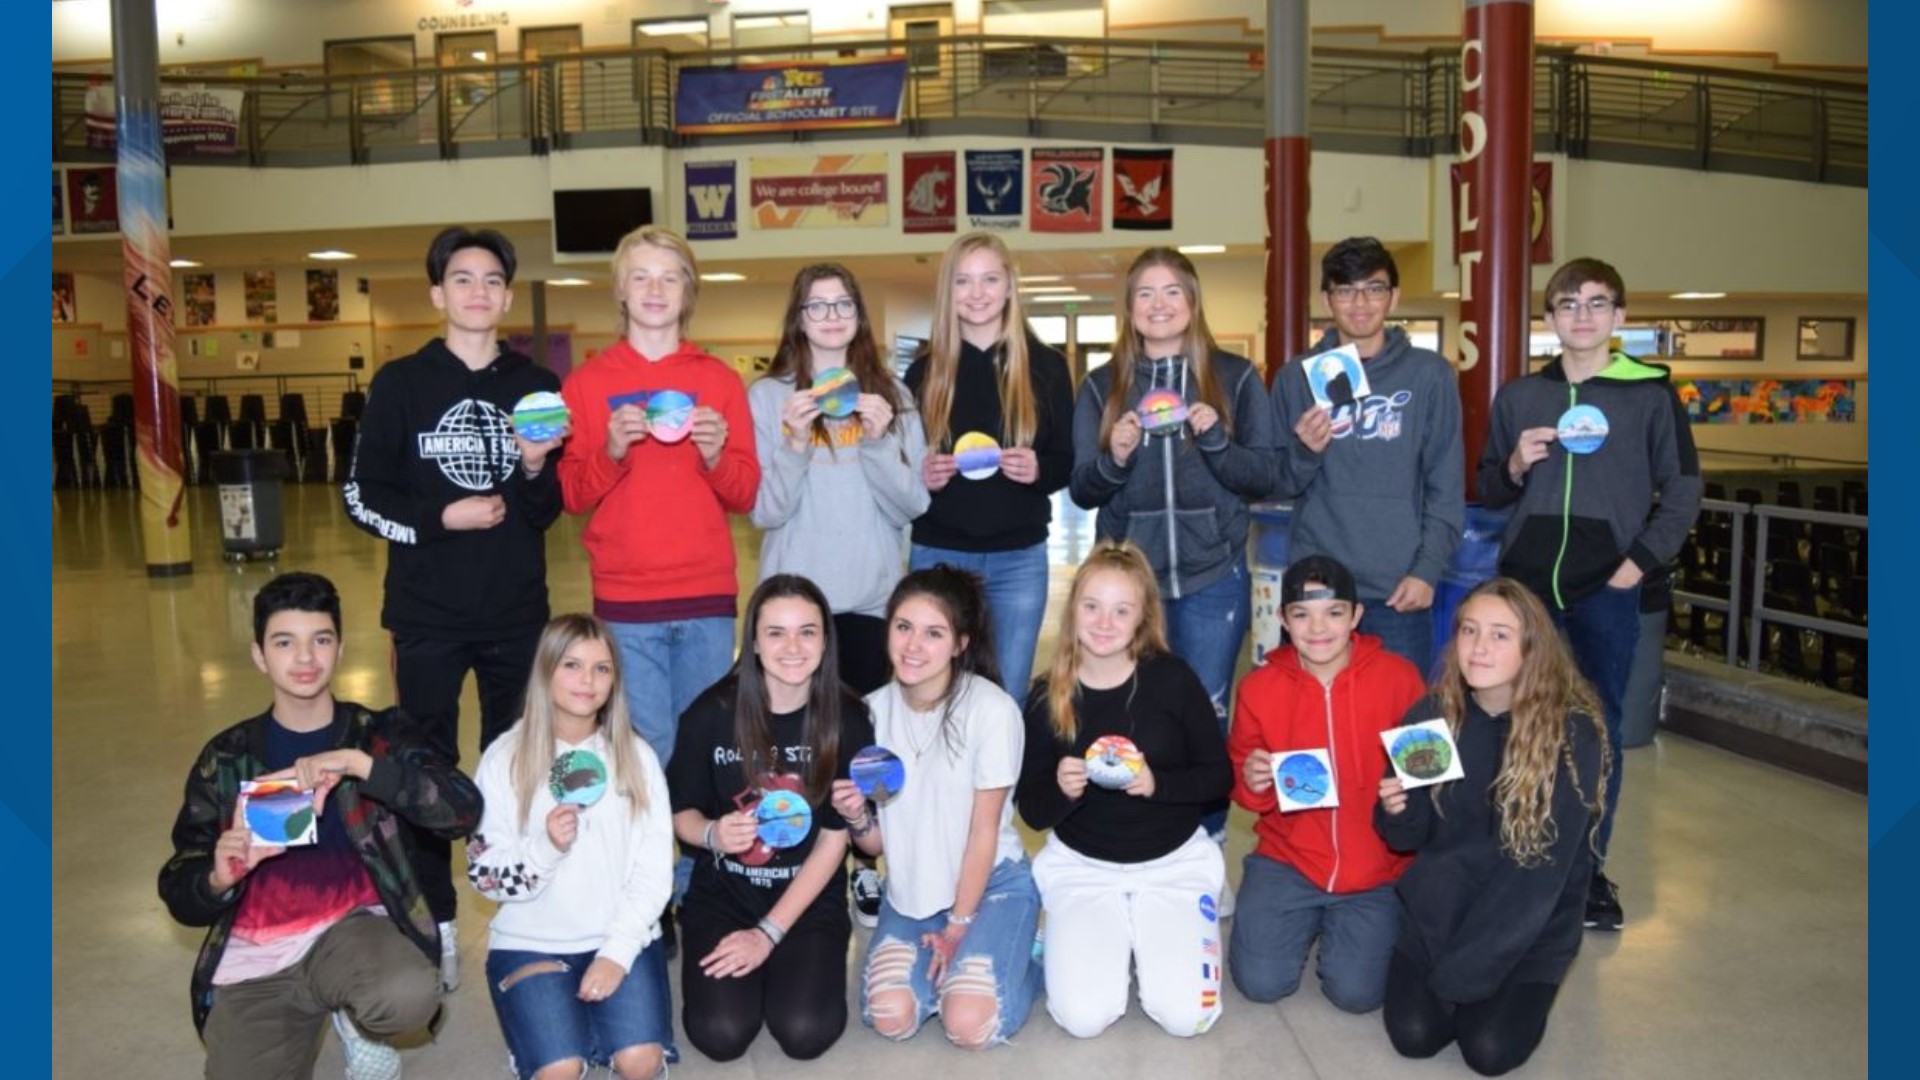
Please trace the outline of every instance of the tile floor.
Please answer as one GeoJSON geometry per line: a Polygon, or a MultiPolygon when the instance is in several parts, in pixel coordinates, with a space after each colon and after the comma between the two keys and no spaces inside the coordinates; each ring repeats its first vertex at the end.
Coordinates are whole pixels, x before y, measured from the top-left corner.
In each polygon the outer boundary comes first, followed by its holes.
{"type": "MultiPolygon", "coordinates": [[[[1524,1074],[1542,1077],[1838,1077],[1867,1075],[1868,864],[1866,799],[1671,735],[1631,753],[1613,863],[1630,922],[1623,935],[1591,936],[1561,995],[1544,1043],[1524,1074]]],[[[197,572],[186,580],[150,581],[144,574],[132,494],[55,492],[52,532],[53,827],[52,1057],[55,1076],[198,1076],[203,1058],[189,1020],[186,983],[201,933],[172,923],[153,887],[190,758],[213,731],[264,706],[263,685],[247,657],[251,595],[273,572],[262,563],[234,569],[220,562],[214,494],[192,492],[197,572]],[[104,785],[121,794],[108,805],[93,797],[104,785]]],[[[856,1026],[819,1062],[789,1063],[764,1035],[742,1061],[716,1066],[691,1051],[676,1076],[745,1078],[938,1073],[945,1080],[1021,1075],[1036,1078],[1244,1075],[1255,1071],[1294,1079],[1471,1076],[1454,1050],[1425,1063],[1399,1060],[1386,1041],[1378,1015],[1343,1015],[1321,998],[1310,976],[1298,995],[1276,1006],[1254,1006],[1227,989],[1225,1017],[1206,1037],[1174,1041],[1135,1011],[1099,1040],[1075,1042],[1037,1010],[1011,1048],[969,1056],[928,1031],[907,1045],[893,1045],[856,1026]]],[[[382,546],[345,523],[330,488],[288,488],[288,537],[280,567],[316,569],[334,578],[346,600],[346,654],[335,686],[339,695],[383,706],[391,697],[385,637],[379,626],[382,546]]],[[[466,977],[437,1041],[406,1052],[407,1073],[414,1078],[504,1077],[504,1051],[480,974],[488,904],[467,894],[460,917],[466,977]]],[[[577,520],[563,519],[549,538],[555,610],[584,608],[589,594],[577,520]]],[[[1092,531],[1086,517],[1073,513],[1055,526],[1056,597],[1092,531]]],[[[1235,812],[1230,875],[1252,842],[1246,817],[1235,812]]],[[[317,1076],[340,1076],[340,1053],[329,1035],[317,1076]]],[[[736,539],[750,559],[756,542],[743,525],[736,539]]]]}

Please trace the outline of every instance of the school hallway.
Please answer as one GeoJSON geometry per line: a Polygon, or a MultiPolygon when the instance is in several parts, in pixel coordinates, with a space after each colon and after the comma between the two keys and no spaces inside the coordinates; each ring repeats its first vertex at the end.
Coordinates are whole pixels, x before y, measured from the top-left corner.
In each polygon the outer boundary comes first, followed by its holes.
{"type": "MultiPolygon", "coordinates": [[[[186,983],[203,931],[174,924],[154,888],[192,757],[213,732],[265,708],[271,693],[249,658],[252,595],[278,569],[317,570],[340,586],[347,621],[335,695],[381,708],[392,701],[387,635],[378,627],[386,546],[348,525],[332,486],[287,486],[287,542],[278,565],[222,563],[215,488],[189,487],[196,573],[181,579],[148,579],[143,564],[135,492],[54,491],[52,533],[53,1076],[199,1076],[204,1058],[190,1022],[186,983]]],[[[1865,797],[1665,732],[1653,746],[1631,750],[1609,872],[1620,885],[1628,923],[1623,934],[1587,934],[1535,1058],[1516,1075],[1543,1077],[1848,1077],[1868,1074],[1868,811],[1865,797]]],[[[937,1076],[942,1079],[1275,1076],[1291,1079],[1471,1077],[1455,1048],[1430,1061],[1403,1061],[1388,1044],[1379,1014],[1344,1015],[1322,998],[1310,973],[1297,994],[1278,1005],[1253,1005],[1227,985],[1223,1018],[1209,1034],[1188,1040],[1166,1036],[1137,1008],[1101,1038],[1082,1042],[1063,1034],[1039,1004],[1012,1046],[974,1056],[947,1045],[935,1025],[897,1046],[858,1025],[858,968],[868,932],[855,928],[850,1029],[820,1061],[791,1063],[764,1033],[741,1061],[717,1066],[684,1043],[675,1077],[937,1076]]],[[[404,1054],[412,1078],[506,1077],[506,1053],[482,978],[489,904],[461,887],[462,980],[437,1039],[404,1054]]],[[[554,612],[590,609],[580,518],[564,516],[547,539],[554,612]]],[[[1057,605],[1092,534],[1091,518],[1060,501],[1051,544],[1053,601],[1040,652],[1050,654],[1057,605]]],[[[476,766],[477,712],[470,682],[462,707],[463,766],[476,766]]],[[[1252,843],[1249,816],[1236,809],[1231,826],[1229,880],[1252,843]]],[[[757,535],[736,518],[743,596],[753,580],[757,535]]],[[[315,1076],[341,1076],[339,1045],[329,1032],[315,1076]]]]}

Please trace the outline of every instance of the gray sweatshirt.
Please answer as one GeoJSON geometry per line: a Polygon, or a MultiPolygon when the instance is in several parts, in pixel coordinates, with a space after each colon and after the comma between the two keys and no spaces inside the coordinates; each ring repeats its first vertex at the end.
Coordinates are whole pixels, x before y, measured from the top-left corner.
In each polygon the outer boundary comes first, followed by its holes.
{"type": "MultiPolygon", "coordinates": [[[[1113,373],[1110,365],[1088,374],[1076,400],[1073,424],[1075,459],[1069,490],[1076,505],[1097,510],[1096,533],[1100,539],[1128,539],[1142,548],[1153,568],[1164,597],[1175,600],[1196,592],[1225,576],[1245,556],[1249,502],[1269,496],[1275,480],[1277,438],[1271,408],[1255,368],[1244,358],[1217,351],[1209,360],[1224,392],[1227,407],[1220,422],[1196,439],[1187,425],[1173,433],[1146,435],[1124,465],[1099,444],[1099,432],[1113,373]]],[[[1177,390],[1190,405],[1198,399],[1198,388],[1184,357],[1136,361],[1127,404],[1134,408],[1151,389],[1177,390]]]]}
{"type": "Polygon", "coordinates": [[[863,438],[858,415],[827,422],[835,446],[813,445],[804,453],[794,453],[783,431],[782,410],[795,389],[791,378],[768,378],[759,379],[748,391],[762,476],[751,519],[763,532],[760,559],[760,580],[780,572],[804,575],[821,587],[833,612],[884,616],[885,601],[904,572],[907,526],[927,508],[930,496],[920,475],[926,440],[910,391],[897,384],[902,407],[893,429],[878,439],[863,438]]]}
{"type": "Polygon", "coordinates": [[[1371,392],[1364,400],[1335,404],[1333,438],[1321,453],[1313,453],[1292,434],[1295,422],[1313,403],[1305,370],[1306,358],[1339,345],[1337,334],[1330,332],[1312,352],[1289,361],[1272,383],[1272,393],[1285,451],[1277,497],[1293,499],[1288,558],[1320,553],[1337,559],[1353,572],[1361,601],[1376,604],[1391,596],[1403,577],[1412,576],[1433,586],[1447,566],[1464,530],[1464,456],[1457,377],[1451,365],[1437,353],[1414,347],[1401,328],[1391,327],[1381,352],[1363,362],[1371,392]]]}

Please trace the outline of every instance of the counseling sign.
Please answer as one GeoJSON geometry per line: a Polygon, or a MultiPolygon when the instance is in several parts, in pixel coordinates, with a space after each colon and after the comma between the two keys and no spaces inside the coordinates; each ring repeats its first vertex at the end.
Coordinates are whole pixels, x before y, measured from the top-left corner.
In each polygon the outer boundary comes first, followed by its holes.
{"type": "Polygon", "coordinates": [[[675,96],[675,127],[680,134],[721,134],[787,130],[881,127],[899,124],[907,67],[904,58],[839,62],[804,62],[682,68],[675,96]]]}

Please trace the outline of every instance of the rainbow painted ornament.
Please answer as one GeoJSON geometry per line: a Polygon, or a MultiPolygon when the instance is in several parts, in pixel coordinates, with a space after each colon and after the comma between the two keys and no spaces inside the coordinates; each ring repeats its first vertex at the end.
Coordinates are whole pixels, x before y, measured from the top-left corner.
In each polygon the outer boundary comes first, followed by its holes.
{"type": "Polygon", "coordinates": [[[1166,389],[1158,389],[1143,395],[1136,409],[1143,429],[1147,433],[1158,434],[1177,429],[1188,422],[1189,409],[1186,401],[1178,392],[1166,389]]]}
{"type": "Polygon", "coordinates": [[[659,390],[650,395],[645,406],[645,412],[649,434],[661,443],[672,444],[682,441],[690,434],[695,400],[692,396],[678,390],[659,390]]]}
{"type": "Polygon", "coordinates": [[[1131,739],[1119,735],[1107,735],[1094,740],[1086,751],[1087,773],[1090,782],[1103,788],[1122,789],[1132,783],[1139,775],[1145,763],[1143,754],[1131,739]]]}
{"type": "Polygon", "coordinates": [[[834,367],[820,373],[806,393],[816,399],[824,415],[838,420],[854,414],[861,387],[851,371],[843,367],[834,367]]]}
{"type": "Polygon", "coordinates": [[[517,402],[512,413],[512,424],[517,433],[531,442],[546,442],[565,433],[570,421],[570,412],[561,394],[549,391],[540,391],[526,395],[517,402]]]}

